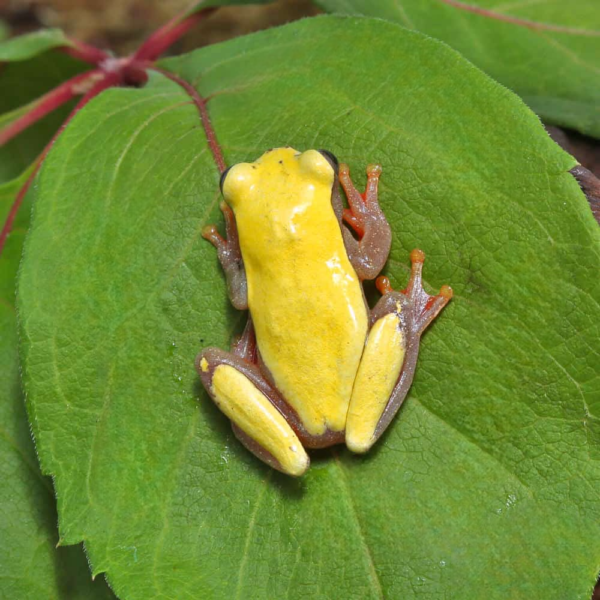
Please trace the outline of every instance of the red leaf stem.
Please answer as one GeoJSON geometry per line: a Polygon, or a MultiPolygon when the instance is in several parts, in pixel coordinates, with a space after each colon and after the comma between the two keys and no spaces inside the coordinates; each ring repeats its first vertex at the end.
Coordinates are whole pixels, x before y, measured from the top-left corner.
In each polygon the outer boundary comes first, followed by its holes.
{"type": "Polygon", "coordinates": [[[56,140],[64,130],[68,124],[72,119],[87,103],[106,89],[115,85],[120,82],[120,75],[117,73],[109,73],[104,75],[102,80],[96,82],[94,86],[89,90],[77,104],[46,146],[35,162],[33,169],[31,173],[17,194],[0,234],[0,255],[1,255],[19,209],[24,198],[45,158],[56,140]]]}
{"type": "Polygon", "coordinates": [[[69,40],[69,45],[58,48],[63,52],[81,61],[96,65],[109,58],[112,58],[110,54],[100,49],[85,43],[75,40],[69,40]]]}
{"type": "Polygon", "coordinates": [[[149,68],[151,68],[180,85],[188,94],[198,109],[209,147],[213,155],[214,160],[220,173],[224,172],[226,168],[226,164],[223,157],[222,151],[219,144],[206,107],[207,100],[202,98],[193,86],[183,79],[172,73],[154,66],[149,68]]]}
{"type": "Polygon", "coordinates": [[[32,172],[17,194],[0,234],[0,254],[1,254],[23,200],[53,144],[74,116],[80,110],[93,98],[107,88],[123,83],[131,85],[144,85],[146,78],[146,69],[151,68],[167,77],[182,87],[191,98],[198,109],[209,147],[219,171],[224,172],[226,165],[206,108],[206,99],[202,98],[191,84],[171,73],[153,66],[152,62],[170,46],[198,23],[214,12],[217,8],[207,8],[186,16],[177,16],[150,36],[132,57],[121,59],[115,59],[107,52],[81,42],[71,41],[69,46],[60,47],[60,50],[80,60],[96,65],[98,68],[76,76],[51,91],[34,103],[32,109],[0,131],[0,147],[20,132],[77,95],[85,94],[81,99],[36,160],[32,172]]]}
{"type": "Polygon", "coordinates": [[[2,146],[19,133],[61,106],[76,96],[84,94],[92,89],[95,83],[105,78],[103,74],[100,70],[92,70],[76,76],[63,83],[37,100],[28,112],[7,125],[4,129],[0,130],[0,146],[2,146]]]}
{"type": "Polygon", "coordinates": [[[134,54],[132,58],[135,61],[152,61],[157,59],[163,52],[197,24],[212,14],[217,8],[208,8],[198,11],[187,17],[183,17],[179,15],[172,19],[166,24],[151,35],[147,39],[134,54]]]}

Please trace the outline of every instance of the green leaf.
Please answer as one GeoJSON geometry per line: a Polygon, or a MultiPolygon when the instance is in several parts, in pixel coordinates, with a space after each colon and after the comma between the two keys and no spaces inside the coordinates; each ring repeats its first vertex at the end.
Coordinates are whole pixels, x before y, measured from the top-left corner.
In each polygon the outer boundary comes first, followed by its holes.
{"type": "MultiPolygon", "coordinates": [[[[384,18],[445,41],[490,75],[520,95],[527,104],[547,122],[571,128],[596,137],[600,137],[600,88],[598,84],[600,57],[600,15],[597,0],[579,0],[575,2],[562,2],[554,0],[516,0],[512,2],[501,0],[476,0],[465,2],[454,0],[382,0],[375,2],[368,0],[317,0],[317,4],[330,11],[384,18]]],[[[382,71],[390,64],[385,60],[382,71]]]]}
{"type": "MultiPolygon", "coordinates": [[[[0,597],[19,599],[31,598],[82,599],[110,598],[114,597],[103,581],[92,582],[82,549],[75,547],[57,549],[58,536],[56,508],[51,481],[40,472],[28,424],[20,382],[17,349],[17,328],[14,301],[16,275],[27,225],[32,194],[28,194],[0,258],[0,424],[0,504],[0,597]]],[[[0,186],[0,218],[3,223],[18,190],[26,179],[27,173],[22,178],[0,186]]]]}
{"type": "Polygon", "coordinates": [[[68,47],[72,45],[70,41],[66,38],[61,30],[57,29],[45,29],[9,39],[0,44],[0,62],[14,62],[27,60],[43,54],[49,50],[61,47],[68,47]]]}
{"type": "Polygon", "coordinates": [[[420,246],[426,253],[425,277],[429,291],[450,283],[457,295],[424,338],[416,378],[405,406],[376,448],[363,459],[340,449],[319,453],[306,477],[294,481],[263,466],[235,441],[227,420],[203,393],[192,363],[198,350],[211,344],[225,348],[245,317],[230,308],[214,249],[199,236],[205,223],[220,221],[217,173],[194,105],[177,83],[155,74],[144,89],[108,90],[82,110],[57,142],[40,177],[33,227],[26,246],[19,285],[22,361],[30,415],[44,471],[55,476],[62,539],[69,544],[85,539],[94,572],[104,572],[121,598],[414,598],[419,597],[589,599],[600,559],[599,494],[600,331],[599,305],[600,232],[569,169],[575,161],[551,141],[536,118],[517,98],[443,44],[384,21],[323,16],[202,49],[163,65],[195,86],[204,97],[228,164],[254,159],[269,147],[326,148],[350,164],[359,183],[368,162],[382,162],[381,202],[396,234],[387,271],[396,287],[407,283],[409,250],[420,246]],[[384,55],[387,69],[376,68],[384,55]]]}

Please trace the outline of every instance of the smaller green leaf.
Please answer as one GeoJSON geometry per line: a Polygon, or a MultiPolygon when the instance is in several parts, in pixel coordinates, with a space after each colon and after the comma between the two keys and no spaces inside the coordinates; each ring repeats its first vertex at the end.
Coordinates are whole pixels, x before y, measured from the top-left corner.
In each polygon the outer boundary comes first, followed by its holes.
{"type": "Polygon", "coordinates": [[[16,37],[8,40],[0,44],[0,62],[10,62],[23,61],[34,57],[54,48],[72,46],[71,42],[66,37],[60,29],[47,29],[16,37]]]}

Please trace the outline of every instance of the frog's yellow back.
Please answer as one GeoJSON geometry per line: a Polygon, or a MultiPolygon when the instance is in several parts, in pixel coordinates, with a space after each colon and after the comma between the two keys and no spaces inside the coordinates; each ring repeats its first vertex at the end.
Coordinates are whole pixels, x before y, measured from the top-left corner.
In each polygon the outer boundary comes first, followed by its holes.
{"type": "Polygon", "coordinates": [[[233,166],[224,182],[224,197],[235,213],[248,283],[248,301],[255,328],[260,353],[279,390],[296,411],[310,434],[319,435],[327,430],[338,431],[344,430],[349,400],[368,329],[368,317],[360,282],[347,256],[338,221],[331,204],[334,171],[327,159],[315,149],[300,153],[290,147],[270,150],[254,163],[243,163],[233,166]]]}

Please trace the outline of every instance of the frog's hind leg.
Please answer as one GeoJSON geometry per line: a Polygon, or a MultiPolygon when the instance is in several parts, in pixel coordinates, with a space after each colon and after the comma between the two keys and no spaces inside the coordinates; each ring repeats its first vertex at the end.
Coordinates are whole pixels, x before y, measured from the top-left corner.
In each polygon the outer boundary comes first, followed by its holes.
{"type": "Polygon", "coordinates": [[[207,392],[222,412],[231,420],[234,432],[240,441],[257,457],[272,467],[289,475],[300,476],[309,468],[310,460],[293,426],[297,424],[283,401],[265,379],[256,364],[257,351],[252,324],[250,318],[243,335],[232,347],[232,353],[215,348],[207,348],[196,358],[196,366],[202,382],[207,392]]]}
{"type": "Polygon", "coordinates": [[[369,333],[357,374],[349,407],[346,428],[346,444],[352,451],[360,453],[367,451],[386,429],[400,407],[412,383],[415,370],[421,334],[452,297],[452,289],[444,285],[437,296],[430,296],[422,289],[421,278],[424,254],[421,250],[412,250],[411,255],[411,275],[406,291],[393,291],[386,277],[378,278],[377,285],[383,296],[373,310],[371,316],[372,327],[369,333]]]}
{"type": "Polygon", "coordinates": [[[382,170],[380,165],[367,165],[367,185],[363,195],[358,191],[352,182],[348,165],[340,163],[338,176],[347,198],[349,207],[342,210],[341,201],[335,188],[333,201],[336,212],[342,221],[342,233],[349,259],[361,280],[372,280],[378,275],[385,264],[391,247],[391,229],[384,214],[379,205],[378,198],[378,182],[382,170]],[[348,227],[352,228],[358,239],[354,237],[348,227]]]}

